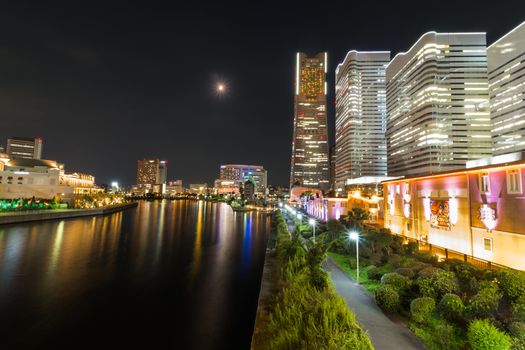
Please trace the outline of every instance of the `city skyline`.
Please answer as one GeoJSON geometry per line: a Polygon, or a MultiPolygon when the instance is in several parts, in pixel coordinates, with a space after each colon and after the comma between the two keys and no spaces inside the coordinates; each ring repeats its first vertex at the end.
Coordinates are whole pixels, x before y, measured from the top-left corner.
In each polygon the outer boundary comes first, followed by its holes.
{"type": "MultiPolygon", "coordinates": [[[[45,140],[44,159],[59,159],[75,169],[94,174],[100,183],[110,183],[113,179],[128,185],[133,184],[136,158],[157,157],[170,160],[170,174],[187,182],[213,182],[217,165],[230,162],[255,163],[263,164],[270,174],[268,183],[287,186],[289,179],[291,124],[287,122],[293,113],[290,101],[294,93],[294,64],[296,52],[328,52],[328,67],[335,68],[349,50],[390,50],[393,55],[406,51],[424,32],[487,31],[487,47],[522,22],[520,12],[502,8],[472,16],[465,16],[466,9],[485,6],[479,2],[454,4],[458,9],[447,17],[419,19],[409,4],[378,4],[374,16],[386,23],[391,17],[406,22],[402,27],[393,25],[387,36],[381,27],[374,28],[367,14],[350,24],[327,16],[320,19],[319,30],[304,24],[289,24],[287,19],[294,9],[284,7],[277,13],[256,7],[245,9],[248,35],[253,35],[253,44],[246,44],[243,36],[235,34],[234,26],[222,20],[238,13],[228,14],[228,8],[206,7],[201,18],[190,18],[172,25],[168,15],[155,19],[155,26],[139,35],[135,22],[153,23],[151,12],[130,6],[110,21],[89,22],[95,8],[76,13],[74,5],[63,10],[12,8],[2,11],[2,26],[8,26],[10,35],[1,43],[2,57],[0,90],[4,99],[0,111],[11,122],[0,130],[1,141],[13,136],[40,136],[45,140]],[[203,40],[189,41],[180,36],[170,39],[176,28],[203,40]],[[40,30],[34,30],[34,19],[43,14],[51,18],[40,30]],[[229,89],[218,97],[214,87],[223,81],[229,89]],[[190,49],[194,58],[191,62],[180,56],[182,48],[190,49]],[[167,66],[172,67],[196,67],[188,73],[167,66]],[[214,60],[205,59],[204,53],[215,51],[214,60]],[[256,69],[253,63],[258,59],[265,63],[256,69]],[[263,98],[271,98],[274,103],[265,105],[263,98]],[[132,37],[138,37],[138,43],[130,45],[132,37]],[[298,29],[304,30],[302,36],[294,35],[298,29]],[[269,72],[275,73],[275,79],[268,79],[269,72]],[[272,20],[269,27],[266,21],[268,14],[272,20]],[[271,135],[272,142],[267,142],[265,135],[271,135]],[[200,127],[194,125],[195,120],[201,120],[200,127]],[[198,28],[192,22],[206,24],[198,28]],[[188,79],[193,71],[196,79],[188,79]],[[221,46],[232,50],[217,50],[221,46]]],[[[329,69],[327,75],[328,85],[327,112],[330,144],[334,136],[334,69],[329,69]]],[[[166,8],[166,14],[181,14],[190,9],[166,8]]],[[[436,3],[436,10],[449,8],[451,2],[436,3]]],[[[121,9],[108,6],[108,14],[116,14],[121,9]]],[[[322,9],[327,14],[334,8],[327,6],[322,9]]]]}

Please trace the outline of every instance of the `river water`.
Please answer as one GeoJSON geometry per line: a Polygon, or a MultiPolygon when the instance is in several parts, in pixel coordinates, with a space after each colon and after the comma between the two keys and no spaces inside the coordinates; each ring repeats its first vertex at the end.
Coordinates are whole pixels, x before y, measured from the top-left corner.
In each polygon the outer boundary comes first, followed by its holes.
{"type": "Polygon", "coordinates": [[[0,349],[39,348],[86,348],[97,349],[134,348],[139,344],[148,349],[249,349],[255,315],[266,246],[270,231],[270,216],[262,213],[234,213],[228,205],[186,200],[143,202],[136,208],[105,216],[0,226],[0,349]]]}

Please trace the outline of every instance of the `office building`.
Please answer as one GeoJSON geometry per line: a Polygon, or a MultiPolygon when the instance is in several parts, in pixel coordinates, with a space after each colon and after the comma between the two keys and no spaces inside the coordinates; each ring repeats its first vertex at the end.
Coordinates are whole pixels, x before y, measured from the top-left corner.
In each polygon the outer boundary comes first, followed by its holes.
{"type": "Polygon", "coordinates": [[[260,193],[265,194],[267,185],[267,172],[262,166],[258,165],[229,164],[228,164],[220,165],[220,180],[225,181],[235,181],[241,184],[250,179],[254,180],[256,187],[256,192],[260,193]]]}
{"type": "Polygon", "coordinates": [[[190,184],[189,187],[189,192],[195,194],[207,194],[208,190],[207,187],[207,183],[201,183],[199,184],[190,184]]]}
{"type": "Polygon", "coordinates": [[[144,193],[154,192],[155,193],[164,193],[165,189],[167,174],[167,161],[162,161],[158,159],[144,159],[138,160],[137,173],[137,187],[142,188],[144,193]]]}
{"type": "Polygon", "coordinates": [[[43,142],[42,138],[11,137],[7,141],[7,154],[12,158],[20,158],[37,159],[41,159],[42,155],[42,148],[43,142]]]}
{"type": "Polygon", "coordinates": [[[181,194],[184,192],[182,180],[175,180],[173,181],[169,181],[166,185],[166,186],[165,190],[166,194],[174,195],[177,194],[181,194]]]}
{"type": "Polygon", "coordinates": [[[387,98],[387,167],[389,176],[404,176],[428,174],[456,169],[465,167],[467,161],[491,156],[490,115],[488,100],[488,87],[486,45],[486,33],[442,33],[430,32],[423,35],[407,52],[396,55],[386,68],[387,98]]]}
{"type": "Polygon", "coordinates": [[[488,47],[487,52],[490,104],[492,128],[493,154],[496,155],[525,150],[525,21],[488,47]]]}
{"type": "Polygon", "coordinates": [[[336,69],[336,121],[335,146],[336,150],[335,183],[337,192],[345,192],[345,182],[349,179],[353,179],[365,176],[383,176],[387,175],[386,144],[386,83],[385,79],[386,67],[390,60],[390,51],[364,52],[350,51],[336,69]]]}
{"type": "Polygon", "coordinates": [[[313,56],[308,56],[303,53],[297,53],[296,60],[296,75],[294,105],[294,118],[292,148],[290,187],[297,186],[327,190],[330,186],[326,103],[327,85],[326,81],[327,65],[327,53],[323,52],[313,56]]]}

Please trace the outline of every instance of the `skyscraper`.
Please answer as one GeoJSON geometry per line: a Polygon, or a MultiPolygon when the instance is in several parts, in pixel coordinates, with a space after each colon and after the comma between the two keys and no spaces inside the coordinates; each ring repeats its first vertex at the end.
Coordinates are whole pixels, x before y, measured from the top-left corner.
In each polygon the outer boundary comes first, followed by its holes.
{"type": "Polygon", "coordinates": [[[488,47],[487,53],[492,130],[493,154],[497,155],[525,150],[525,21],[488,47]]]}
{"type": "Polygon", "coordinates": [[[7,151],[8,155],[12,158],[41,159],[42,153],[42,146],[43,142],[42,138],[10,137],[7,141],[7,151]]]}
{"type": "Polygon", "coordinates": [[[390,59],[390,51],[362,52],[352,50],[348,52],[343,62],[336,67],[336,133],[335,137],[336,159],[335,175],[337,190],[343,190],[347,180],[366,176],[385,176],[387,172],[386,147],[386,92],[385,71],[390,59]]]}
{"type": "Polygon", "coordinates": [[[296,76],[294,106],[294,122],[292,146],[291,169],[290,186],[299,185],[304,187],[319,188],[325,190],[329,189],[329,167],[326,102],[327,85],[326,81],[327,63],[327,53],[323,52],[313,56],[308,56],[303,53],[296,53],[296,76]]]}
{"type": "Polygon", "coordinates": [[[256,191],[261,193],[265,193],[267,185],[267,172],[262,166],[258,165],[228,164],[225,164],[220,166],[220,173],[219,175],[221,180],[238,181],[236,182],[243,183],[246,181],[251,179],[255,182],[256,186],[256,191]]]}
{"type": "Polygon", "coordinates": [[[387,135],[388,175],[393,176],[421,175],[465,167],[467,161],[491,156],[490,119],[488,92],[486,37],[485,33],[445,33],[427,32],[407,52],[396,55],[386,68],[387,94],[387,135]]]}
{"type": "Polygon", "coordinates": [[[158,159],[144,159],[138,160],[137,173],[137,185],[142,188],[152,189],[156,192],[164,192],[166,182],[167,174],[167,161],[161,161],[158,159]]]}

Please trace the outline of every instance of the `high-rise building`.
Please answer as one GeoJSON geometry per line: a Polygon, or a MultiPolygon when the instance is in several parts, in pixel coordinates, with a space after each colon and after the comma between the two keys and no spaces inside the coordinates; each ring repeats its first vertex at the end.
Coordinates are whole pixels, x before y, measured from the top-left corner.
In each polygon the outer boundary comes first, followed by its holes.
{"type": "Polygon", "coordinates": [[[488,47],[487,52],[491,117],[492,127],[493,155],[525,150],[525,21],[488,47]]]}
{"type": "Polygon", "coordinates": [[[389,176],[402,176],[434,173],[453,169],[464,168],[467,161],[491,156],[490,115],[488,100],[488,90],[486,40],[486,33],[445,33],[427,32],[407,52],[396,55],[386,68],[387,96],[387,163],[389,176]]]}
{"type": "Polygon", "coordinates": [[[326,81],[327,65],[327,53],[323,52],[313,56],[308,56],[303,53],[297,53],[296,60],[296,76],[294,106],[294,121],[292,149],[290,186],[298,185],[304,187],[328,189],[329,185],[329,165],[326,103],[327,85],[326,81]]]}
{"type": "Polygon", "coordinates": [[[41,159],[42,153],[42,148],[43,142],[42,138],[11,137],[7,141],[7,152],[11,158],[41,159]]]}
{"type": "Polygon", "coordinates": [[[335,140],[337,157],[335,170],[336,188],[339,192],[345,189],[346,180],[369,176],[385,176],[387,172],[386,147],[386,86],[385,75],[386,67],[390,60],[390,51],[362,52],[352,50],[348,52],[343,62],[336,67],[336,131],[335,140]]]}
{"type": "Polygon", "coordinates": [[[167,176],[167,161],[162,161],[158,159],[144,159],[138,160],[137,175],[137,185],[140,187],[144,187],[153,188],[154,185],[165,185],[167,176]]]}
{"type": "Polygon", "coordinates": [[[220,165],[220,180],[235,181],[241,184],[251,179],[255,182],[256,186],[256,191],[260,193],[265,193],[267,185],[267,172],[262,166],[258,165],[229,164],[228,164],[220,165]]]}

